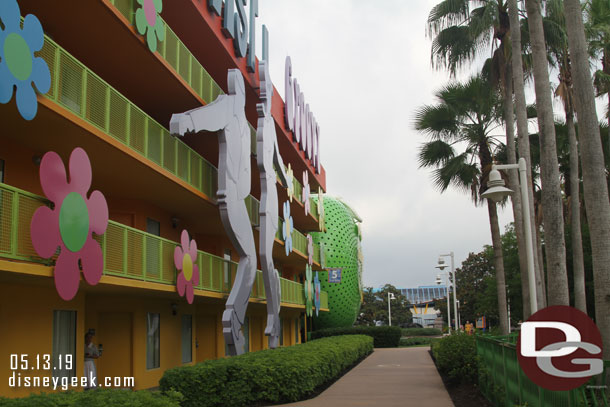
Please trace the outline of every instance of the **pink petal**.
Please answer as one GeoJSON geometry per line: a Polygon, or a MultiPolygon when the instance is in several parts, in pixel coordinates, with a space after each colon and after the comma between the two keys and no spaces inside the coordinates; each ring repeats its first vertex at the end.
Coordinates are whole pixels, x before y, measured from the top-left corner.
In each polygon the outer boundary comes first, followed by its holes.
{"type": "Polygon", "coordinates": [[[189,248],[189,236],[187,231],[185,230],[183,230],[181,234],[181,243],[183,252],[188,252],[189,248]]]}
{"type": "Polygon", "coordinates": [[[43,206],[36,210],[32,218],[30,226],[31,240],[36,253],[43,258],[49,258],[53,256],[58,246],[62,245],[59,230],[58,211],[53,212],[49,207],[43,206]]]}
{"type": "Polygon", "coordinates": [[[186,295],[187,301],[190,305],[191,304],[193,303],[194,295],[194,290],[192,284],[187,284],[186,289],[186,295]]]}
{"type": "Polygon", "coordinates": [[[62,299],[69,301],[74,298],[78,290],[80,275],[78,265],[78,255],[68,250],[62,250],[56,262],[54,273],[55,285],[58,293],[62,299]]]}
{"type": "Polygon", "coordinates": [[[92,175],[92,171],[90,161],[86,152],[82,148],[78,147],[72,151],[69,161],[70,181],[71,190],[76,191],[85,197],[91,185],[92,175]]]}
{"type": "Polygon", "coordinates": [[[88,200],[86,201],[89,214],[91,231],[99,235],[104,234],[108,225],[109,215],[107,203],[104,196],[101,192],[96,190],[92,192],[88,200]]]}
{"type": "Polygon", "coordinates": [[[71,191],[67,182],[64,163],[58,154],[52,151],[48,151],[42,158],[39,172],[41,185],[45,196],[55,203],[57,205],[61,205],[65,196],[71,191]]]}
{"type": "Polygon", "coordinates": [[[178,275],[177,280],[177,290],[180,296],[184,296],[187,283],[185,278],[182,272],[181,271],[178,275]]]}
{"type": "Polygon", "coordinates": [[[197,286],[199,284],[200,276],[199,269],[197,265],[195,263],[193,266],[193,274],[191,280],[193,286],[197,286]]]}
{"type": "Polygon", "coordinates": [[[180,246],[176,246],[174,252],[174,262],[175,266],[178,270],[182,270],[183,264],[183,252],[181,247],[180,246]]]}
{"type": "Polygon", "coordinates": [[[189,253],[193,262],[196,262],[197,258],[197,245],[195,240],[194,239],[190,241],[190,243],[188,253],[189,253]]]}
{"type": "Polygon", "coordinates": [[[97,241],[89,236],[84,246],[78,254],[81,259],[84,277],[88,284],[95,285],[99,282],[103,272],[103,256],[101,248],[97,241]]]}

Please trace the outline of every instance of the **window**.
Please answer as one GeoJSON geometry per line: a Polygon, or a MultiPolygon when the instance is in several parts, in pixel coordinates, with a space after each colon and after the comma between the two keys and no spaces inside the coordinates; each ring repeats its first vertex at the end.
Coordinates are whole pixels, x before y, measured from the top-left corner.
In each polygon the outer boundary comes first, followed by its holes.
{"type": "Polygon", "coordinates": [[[295,335],[294,334],[295,339],[295,344],[299,342],[299,322],[298,318],[294,320],[294,325],[295,331],[294,329],[295,335]]]}
{"type": "Polygon", "coordinates": [[[0,182],[3,183],[4,183],[4,172],[5,164],[4,160],[0,159],[0,182]]]}
{"type": "Polygon", "coordinates": [[[230,283],[230,272],[229,274],[230,267],[231,253],[230,249],[225,249],[224,252],[224,257],[225,261],[223,266],[224,270],[224,283],[227,287],[230,283]]]}
{"type": "Polygon", "coordinates": [[[53,310],[53,330],[52,347],[53,377],[75,377],[76,367],[76,311],[60,310],[53,310]],[[72,361],[71,366],[67,365],[66,355],[71,355],[72,361]],[[69,370],[65,367],[72,367],[69,370]]]}
{"type": "Polygon", "coordinates": [[[147,232],[156,236],[160,236],[160,222],[150,218],[147,218],[147,225],[146,230],[147,232]]]}
{"type": "Polygon", "coordinates": [[[160,368],[160,314],[156,313],[147,313],[147,334],[146,357],[146,368],[149,369],[160,368]]]}
{"type": "Polygon", "coordinates": [[[192,362],[192,315],[183,315],[182,318],[182,363],[188,363],[192,362]]]}

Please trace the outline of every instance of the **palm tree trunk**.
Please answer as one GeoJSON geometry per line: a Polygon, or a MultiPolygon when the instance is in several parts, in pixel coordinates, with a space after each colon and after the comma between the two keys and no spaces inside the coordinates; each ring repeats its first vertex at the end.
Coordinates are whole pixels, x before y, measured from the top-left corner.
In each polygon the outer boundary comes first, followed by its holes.
{"type": "MultiPolygon", "coordinates": [[[[536,225],[535,218],[532,175],[531,166],[531,158],[524,86],[524,75],[522,62],[521,43],[521,37],[518,8],[517,0],[508,0],[509,10],[510,26],[515,28],[511,30],[510,36],[512,53],[511,61],[513,84],[515,99],[519,153],[519,156],[525,159],[527,164],[528,200],[525,204],[528,204],[530,208],[530,225],[536,225]]],[[[534,260],[536,279],[536,285],[538,309],[545,307],[543,285],[542,274],[540,270],[538,258],[538,251],[534,249],[534,260]]],[[[532,227],[532,242],[538,242],[537,232],[532,227]]],[[[529,314],[529,307],[524,307],[524,317],[529,314]]]]}
{"type": "Polygon", "coordinates": [[[494,265],[496,276],[498,307],[501,334],[506,336],[509,332],[509,325],[507,309],[507,300],[506,291],[505,274],[503,262],[502,245],[499,225],[496,204],[491,199],[487,199],[490,224],[494,254],[494,265]]]}
{"type": "Polygon", "coordinates": [[[578,146],[572,112],[566,112],[566,123],[568,130],[570,149],[570,173],[569,178],[571,197],[570,196],[571,208],[571,241],[573,261],[574,287],[575,308],[587,313],[586,304],[584,260],[582,242],[580,212],[579,171],[579,167],[578,146]]]}
{"type": "Polygon", "coordinates": [[[595,293],[595,317],[596,323],[601,332],[604,346],[604,359],[610,358],[610,314],[608,310],[610,306],[610,207],[602,147],[595,107],[595,99],[588,62],[587,47],[585,39],[580,0],[564,0],[564,8],[568,36],[569,50],[572,57],[572,76],[574,87],[579,128],[584,197],[592,249],[592,257],[595,293]]]}
{"type": "Polygon", "coordinates": [[[546,48],[544,36],[540,0],[526,0],[526,8],[529,21],[529,29],[532,47],[533,59],[533,67],[540,139],[542,195],[548,280],[548,305],[569,305],[569,293],[566,262],[562,200],[556,146],[554,122],[551,93],[548,70],[546,48]]]}
{"type": "MultiPolygon", "coordinates": [[[[527,257],[523,223],[522,204],[517,170],[511,170],[508,172],[509,178],[509,188],[514,191],[511,197],[515,224],[515,234],[517,240],[521,281],[523,312],[523,316],[524,320],[528,318],[530,314],[530,305],[529,284],[527,270],[527,257]]],[[[504,119],[506,130],[506,142],[508,161],[509,164],[516,164],[516,150],[514,134],[514,120],[512,95],[513,91],[512,71],[510,64],[506,64],[506,71],[504,87],[504,119]]]]}

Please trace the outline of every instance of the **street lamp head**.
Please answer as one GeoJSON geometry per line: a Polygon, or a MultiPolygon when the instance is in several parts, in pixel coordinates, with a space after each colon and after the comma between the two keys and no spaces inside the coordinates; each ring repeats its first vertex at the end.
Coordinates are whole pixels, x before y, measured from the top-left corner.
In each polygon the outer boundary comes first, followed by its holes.
{"type": "Polygon", "coordinates": [[[435,281],[436,284],[439,285],[443,282],[442,281],[441,276],[437,274],[435,281]]]}
{"type": "Polygon", "coordinates": [[[434,267],[440,269],[441,271],[445,269],[448,266],[445,263],[444,259],[441,257],[439,257],[438,262],[438,264],[434,267]]]}
{"type": "Polygon", "coordinates": [[[512,193],[512,190],[504,186],[505,184],[498,170],[494,169],[489,173],[489,178],[487,184],[488,188],[485,192],[481,194],[481,198],[486,198],[490,199],[495,202],[499,201],[504,197],[512,193]]]}
{"type": "Polygon", "coordinates": [[[396,299],[396,298],[393,293],[390,293],[390,298],[389,296],[390,300],[396,299]]]}

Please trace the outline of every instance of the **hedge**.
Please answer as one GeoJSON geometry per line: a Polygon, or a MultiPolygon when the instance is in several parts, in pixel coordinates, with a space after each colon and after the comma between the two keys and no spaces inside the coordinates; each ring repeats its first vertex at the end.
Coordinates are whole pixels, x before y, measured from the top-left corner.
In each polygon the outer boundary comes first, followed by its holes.
{"type": "Polygon", "coordinates": [[[149,407],[180,407],[181,395],[175,392],[168,392],[168,395],[162,395],[158,392],[144,391],[135,391],[120,389],[95,389],[97,390],[79,391],[68,391],[64,392],[32,394],[28,397],[11,399],[0,397],[0,406],[5,407],[27,407],[31,406],[52,407],[75,407],[79,406],[95,407],[118,406],[149,407]]]}
{"type": "Polygon", "coordinates": [[[451,382],[456,383],[465,382],[476,383],[478,371],[478,359],[474,335],[468,335],[464,333],[454,333],[430,344],[438,371],[451,382]]]}
{"type": "Polygon", "coordinates": [[[373,350],[373,342],[369,336],[355,336],[326,338],[288,347],[259,351],[234,357],[207,361],[191,366],[178,367],[166,370],[160,382],[160,389],[164,392],[177,391],[183,395],[182,407],[242,406],[293,402],[305,399],[322,386],[330,382],[373,350]]]}
{"type": "Polygon", "coordinates": [[[355,327],[339,328],[332,328],[324,329],[312,332],[312,339],[316,339],[326,337],[344,335],[365,335],[373,337],[374,341],[374,347],[377,348],[398,347],[401,336],[401,330],[399,327],[385,326],[378,327],[370,326],[353,326],[355,327]]]}
{"type": "Polygon", "coordinates": [[[403,329],[402,330],[402,335],[405,336],[438,336],[442,335],[442,333],[440,329],[434,328],[405,328],[403,329]]]}
{"type": "Polygon", "coordinates": [[[409,338],[401,338],[400,341],[400,347],[404,347],[422,345],[427,345],[432,343],[433,342],[440,340],[439,338],[427,337],[413,337],[409,338]]]}

